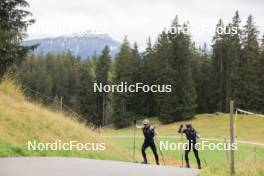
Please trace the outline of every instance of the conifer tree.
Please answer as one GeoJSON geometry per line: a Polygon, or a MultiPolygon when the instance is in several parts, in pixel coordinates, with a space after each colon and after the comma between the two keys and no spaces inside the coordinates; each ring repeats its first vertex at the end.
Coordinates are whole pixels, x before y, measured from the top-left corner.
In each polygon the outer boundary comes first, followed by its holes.
{"type": "Polygon", "coordinates": [[[212,46],[213,50],[212,61],[213,73],[211,76],[211,83],[212,81],[211,88],[212,92],[211,97],[212,104],[215,104],[214,111],[218,111],[223,112],[224,110],[225,105],[224,104],[225,94],[224,90],[225,90],[224,86],[225,82],[226,60],[226,44],[225,35],[218,32],[218,29],[224,29],[225,27],[221,18],[216,26],[216,28],[215,35],[213,39],[214,42],[212,46]]]}
{"type": "MultiPolygon", "coordinates": [[[[97,63],[96,64],[95,77],[96,75],[96,81],[99,85],[100,83],[104,86],[109,84],[109,73],[111,61],[110,56],[110,52],[108,46],[107,46],[103,49],[102,53],[99,58],[97,63]]],[[[101,123],[103,126],[106,122],[107,116],[107,106],[109,97],[108,93],[104,92],[99,92],[95,95],[97,95],[97,109],[100,111],[97,113],[101,114],[101,123]]]]}
{"type": "MultiPolygon", "coordinates": [[[[149,85],[154,85],[155,83],[155,75],[153,67],[154,67],[154,54],[150,38],[148,38],[146,51],[143,54],[143,66],[142,73],[143,71],[142,79],[143,83],[149,85]]],[[[143,104],[142,111],[142,115],[147,116],[152,116],[156,115],[157,111],[156,103],[154,93],[152,92],[146,92],[148,93],[144,93],[141,97],[142,97],[143,104]]]]}
{"type": "Polygon", "coordinates": [[[23,46],[22,41],[26,35],[25,33],[29,25],[33,24],[35,20],[29,19],[31,13],[23,8],[30,6],[25,0],[0,0],[0,10],[1,14],[0,23],[0,79],[10,66],[15,63],[21,63],[22,59],[29,50],[33,48],[33,46],[29,47],[23,46]]]}
{"type": "Polygon", "coordinates": [[[203,45],[205,46],[201,49],[202,48],[196,49],[193,45],[192,50],[192,72],[194,81],[197,95],[197,110],[196,108],[197,113],[206,113],[211,112],[214,107],[214,105],[212,108],[211,98],[210,81],[210,76],[212,72],[212,64],[210,56],[208,53],[208,50],[206,44],[203,45]]]}
{"type": "Polygon", "coordinates": [[[97,112],[99,112],[96,105],[96,97],[93,91],[93,84],[95,80],[94,75],[93,77],[91,66],[91,62],[89,61],[82,61],[78,66],[78,71],[76,85],[76,106],[77,112],[81,114],[82,118],[86,120],[86,122],[91,122],[96,125],[100,125],[101,123],[100,119],[101,115],[97,112]]]}
{"type": "MultiPolygon", "coordinates": [[[[130,48],[128,39],[125,37],[122,44],[121,43],[120,51],[117,55],[115,59],[115,63],[113,79],[113,84],[119,84],[122,82],[127,83],[128,85],[132,83],[133,74],[134,72],[132,64],[132,49],[130,48]]],[[[131,104],[130,99],[130,94],[127,92],[115,92],[113,95],[113,121],[117,128],[118,127],[122,127],[130,124],[130,122],[128,118],[130,118],[131,114],[130,109],[131,104]]]]}
{"type": "Polygon", "coordinates": [[[260,97],[260,93],[257,88],[257,86],[258,86],[256,82],[258,74],[258,68],[257,70],[259,55],[259,45],[257,40],[258,34],[259,33],[253,20],[253,17],[250,15],[247,20],[246,24],[243,29],[242,48],[242,55],[241,57],[243,61],[243,69],[241,75],[241,82],[243,83],[243,87],[240,88],[243,89],[243,93],[240,96],[241,98],[239,102],[241,108],[252,110],[256,110],[258,105],[257,104],[258,100],[260,97]]]}
{"type": "Polygon", "coordinates": [[[260,53],[258,65],[258,77],[257,81],[258,85],[259,99],[255,102],[259,105],[258,107],[258,111],[261,111],[259,112],[264,113],[264,105],[263,107],[264,103],[264,35],[263,35],[260,49],[260,53]]]}
{"type": "Polygon", "coordinates": [[[230,28],[234,28],[238,31],[237,32],[236,34],[231,33],[227,38],[228,42],[227,47],[227,51],[228,65],[228,69],[226,82],[226,86],[225,107],[225,111],[229,111],[229,102],[232,98],[235,102],[239,102],[240,96],[239,97],[239,93],[241,90],[241,77],[244,75],[241,75],[241,69],[243,69],[243,61],[241,58],[242,53],[241,38],[242,32],[240,26],[241,22],[240,17],[238,11],[236,11],[235,15],[232,20],[232,24],[231,22],[228,27],[230,28]]]}
{"type": "MultiPolygon", "coordinates": [[[[163,31],[159,38],[155,48],[155,54],[156,74],[156,82],[159,84],[167,84],[172,86],[172,92],[166,93],[156,94],[156,97],[159,109],[159,118],[163,123],[167,123],[192,117],[194,115],[196,106],[196,94],[193,81],[191,67],[191,45],[190,36],[181,31],[186,28],[186,24],[183,23],[182,30],[175,33],[167,32],[163,31]]],[[[177,16],[172,23],[172,27],[178,28],[179,27],[177,16]]]]}

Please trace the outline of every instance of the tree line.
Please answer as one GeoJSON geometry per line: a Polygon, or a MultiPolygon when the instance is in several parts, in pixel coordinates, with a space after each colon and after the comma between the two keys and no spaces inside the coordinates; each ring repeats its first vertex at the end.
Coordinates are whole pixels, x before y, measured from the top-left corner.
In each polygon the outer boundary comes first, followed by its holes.
{"type": "MultiPolygon", "coordinates": [[[[172,21],[171,26],[178,30],[180,25],[183,29],[173,33],[163,29],[153,44],[149,38],[145,52],[139,52],[137,44],[130,44],[126,36],[125,37],[116,56],[112,59],[107,45],[100,54],[84,60],[74,56],[70,53],[58,54],[50,53],[46,55],[25,54],[35,46],[29,48],[20,45],[28,25],[33,24],[33,20],[17,23],[11,22],[7,17],[1,24],[0,38],[1,42],[0,58],[1,66],[1,77],[10,68],[15,71],[15,77],[25,89],[25,93],[30,97],[45,104],[56,108],[58,100],[62,97],[63,103],[70,107],[80,114],[82,118],[97,125],[103,125],[113,122],[117,128],[129,125],[134,118],[157,116],[161,122],[166,123],[192,118],[197,113],[229,112],[229,102],[232,98],[235,102],[237,107],[248,110],[264,113],[264,37],[259,40],[260,34],[251,14],[243,26],[237,11],[231,21],[225,25],[221,18],[215,28],[220,27],[226,30],[233,27],[237,29],[238,33],[215,33],[211,47],[197,48],[189,33],[182,32],[190,24],[186,23],[180,24],[177,17],[172,21]],[[103,93],[93,92],[93,86],[95,82],[104,84],[118,84],[125,81],[129,84],[142,83],[150,85],[156,84],[165,85],[172,85],[172,91],[164,93],[142,92],[103,93]]],[[[1,11],[5,10],[7,16],[22,19],[26,17],[31,13],[9,9],[28,5],[25,1],[21,0],[12,5],[5,1],[1,2],[1,11]]]]}

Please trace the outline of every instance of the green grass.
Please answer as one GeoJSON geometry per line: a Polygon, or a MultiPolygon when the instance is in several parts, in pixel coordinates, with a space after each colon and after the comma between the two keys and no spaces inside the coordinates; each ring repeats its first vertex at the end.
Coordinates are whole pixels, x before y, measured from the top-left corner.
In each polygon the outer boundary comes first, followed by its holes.
{"type": "Polygon", "coordinates": [[[131,157],[128,151],[107,139],[102,137],[97,133],[91,130],[74,118],[63,116],[65,115],[59,112],[54,112],[38,104],[27,101],[19,87],[14,85],[11,80],[4,80],[0,85],[0,157],[21,156],[64,156],[83,157],[101,159],[118,160],[129,161],[131,157]],[[54,151],[50,150],[46,151],[40,150],[33,151],[27,149],[27,143],[29,140],[44,143],[49,142],[53,142],[56,140],[61,140],[62,142],[77,141],[81,143],[106,143],[106,150],[102,151],[64,151],[60,150],[54,151]]]}
{"type": "MultiPolygon", "coordinates": [[[[8,80],[4,80],[0,85],[0,157],[23,156],[48,156],[79,157],[114,160],[132,161],[133,147],[133,129],[130,127],[119,130],[116,130],[110,127],[103,129],[101,135],[89,129],[83,124],[72,118],[58,112],[53,112],[39,104],[29,102],[24,96],[20,88],[8,80]],[[70,140],[76,140],[82,143],[91,142],[105,142],[107,146],[106,150],[101,152],[81,151],[37,151],[27,150],[27,140],[35,140],[39,142],[52,142],[55,140],[69,141],[70,140]]],[[[237,175],[256,176],[264,176],[264,147],[245,144],[239,144],[238,149],[235,154],[236,158],[236,167],[237,175]],[[255,163],[255,146],[257,151],[255,163]]],[[[228,114],[216,113],[218,114],[207,114],[197,115],[191,122],[203,138],[216,138],[222,140],[229,137],[229,118],[228,114]]],[[[236,140],[252,141],[262,143],[264,143],[264,118],[254,116],[240,115],[236,119],[236,140]]],[[[229,175],[229,170],[225,151],[212,151],[206,150],[200,152],[203,167],[202,176],[208,176],[214,175],[219,176],[225,176],[229,175]],[[207,167],[204,161],[206,161],[207,167]]],[[[155,126],[159,134],[159,140],[168,140],[168,142],[181,142],[180,137],[177,131],[181,122],[165,125],[160,124],[156,118],[152,118],[151,121],[155,126]],[[179,138],[166,138],[166,136],[174,136],[179,138]]],[[[181,151],[162,151],[167,165],[181,166],[181,151]]],[[[140,149],[143,141],[142,130],[136,130],[136,159],[140,162],[142,159],[140,149]]],[[[192,167],[196,167],[195,157],[190,152],[190,159],[192,167]]],[[[154,163],[154,159],[150,149],[147,152],[150,163],[154,163]]]]}
{"type": "MultiPolygon", "coordinates": [[[[235,153],[237,175],[258,175],[256,176],[264,175],[264,147],[257,145],[242,144],[238,143],[238,149],[235,153]],[[257,152],[255,155],[255,147],[257,152]]],[[[191,122],[203,138],[216,138],[224,142],[225,137],[228,141],[229,135],[229,114],[204,114],[202,115],[197,115],[191,122]]],[[[252,141],[262,143],[264,143],[264,118],[254,116],[238,115],[236,119],[236,140],[252,141]]],[[[207,149],[199,152],[203,168],[202,175],[213,175],[222,176],[229,175],[229,167],[227,164],[227,155],[226,151],[211,151],[207,149]],[[205,161],[207,163],[206,167],[205,161]]],[[[117,130],[110,128],[105,128],[103,134],[119,145],[124,147],[132,153],[133,151],[133,129],[131,127],[117,130]]],[[[180,124],[190,122],[190,121],[174,123],[167,125],[163,125],[158,122],[156,118],[152,118],[151,121],[156,128],[159,134],[159,141],[167,141],[170,143],[174,143],[181,142],[181,137],[177,132],[180,124]],[[177,138],[170,138],[175,136],[177,138]]],[[[182,151],[173,151],[171,150],[167,151],[163,150],[162,152],[166,161],[166,165],[181,166],[181,155],[182,151]]],[[[138,129],[136,131],[136,156],[137,160],[142,161],[140,150],[143,140],[142,130],[138,129]]],[[[196,161],[192,152],[189,154],[192,167],[196,167],[196,161]]],[[[152,152],[148,149],[147,153],[151,163],[155,163],[152,152]]],[[[212,142],[217,143],[220,141],[209,141],[212,142]]]]}

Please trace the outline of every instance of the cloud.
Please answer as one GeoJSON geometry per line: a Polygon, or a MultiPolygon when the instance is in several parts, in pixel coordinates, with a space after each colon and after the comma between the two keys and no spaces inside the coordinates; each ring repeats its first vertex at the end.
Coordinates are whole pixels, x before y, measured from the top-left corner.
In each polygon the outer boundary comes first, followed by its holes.
{"type": "Polygon", "coordinates": [[[210,44],[215,26],[220,17],[226,23],[230,22],[236,10],[239,10],[244,22],[248,15],[252,14],[256,22],[262,32],[264,27],[263,13],[264,2],[260,0],[236,0],[232,1],[228,0],[219,1],[213,0],[205,0],[201,1],[193,0],[187,0],[183,1],[177,0],[135,0],[131,1],[117,0],[48,0],[42,1],[32,0],[28,0],[31,6],[30,9],[38,22],[30,29],[28,34],[32,37],[50,35],[50,36],[84,31],[89,29],[107,33],[114,38],[121,41],[126,34],[131,42],[138,42],[141,51],[145,46],[146,40],[150,35],[154,39],[163,28],[170,25],[172,19],[178,14],[180,21],[189,21],[193,31],[193,39],[200,44],[206,42],[210,44]]]}

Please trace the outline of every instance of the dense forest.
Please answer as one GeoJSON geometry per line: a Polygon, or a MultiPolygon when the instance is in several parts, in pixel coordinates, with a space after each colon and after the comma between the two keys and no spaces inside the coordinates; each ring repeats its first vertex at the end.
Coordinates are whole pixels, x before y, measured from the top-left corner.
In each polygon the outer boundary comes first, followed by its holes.
{"type": "MultiPolygon", "coordinates": [[[[149,38],[145,52],[139,52],[136,43],[130,44],[126,36],[120,47],[120,52],[112,59],[107,45],[100,54],[84,60],[74,56],[70,53],[60,54],[34,55],[28,51],[38,46],[25,47],[20,45],[27,27],[32,24],[34,20],[25,21],[16,24],[2,17],[0,36],[1,49],[0,54],[1,69],[0,76],[2,77],[7,70],[11,70],[14,74],[14,79],[18,81],[24,89],[27,96],[34,100],[56,109],[60,108],[60,100],[64,106],[78,113],[84,119],[97,125],[103,125],[113,122],[117,128],[129,125],[133,119],[137,118],[157,116],[162,123],[169,123],[193,117],[197,113],[229,112],[229,100],[234,100],[237,107],[247,110],[264,113],[264,36],[262,39],[252,16],[248,17],[243,25],[237,12],[227,25],[220,19],[216,26],[216,32],[212,39],[212,45],[197,48],[190,35],[180,30],[175,33],[165,30],[160,32],[153,44],[149,38]],[[167,84],[172,85],[172,91],[164,93],[141,92],[103,93],[93,92],[93,86],[94,82],[105,84],[117,84],[124,81],[129,84],[142,83],[150,85],[157,84],[167,84]],[[229,28],[236,27],[237,33],[226,32],[220,35],[217,31],[218,26],[228,31],[229,28]]],[[[15,10],[16,4],[6,4],[6,14],[7,18],[12,12],[14,17],[21,19],[30,15],[30,12],[15,10]],[[14,11],[7,11],[13,7],[14,11]]],[[[188,23],[179,24],[177,16],[171,23],[171,27],[188,27],[188,23]]],[[[22,6],[27,6],[26,1],[16,1],[22,6]]]]}
{"type": "MultiPolygon", "coordinates": [[[[264,112],[264,53],[263,42],[258,41],[259,33],[251,15],[247,18],[246,24],[242,27],[238,11],[226,27],[220,19],[216,27],[229,28],[235,26],[238,30],[237,34],[230,33],[220,34],[216,32],[213,41],[212,47],[196,48],[191,36],[183,32],[172,33],[166,30],[162,31],[153,44],[148,39],[147,48],[143,53],[139,52],[136,44],[130,44],[126,36],[123,41],[119,51],[115,58],[110,58],[108,46],[99,54],[85,60],[77,59],[70,53],[58,55],[51,53],[47,55],[29,55],[18,69],[16,77],[25,87],[29,96],[48,105],[54,105],[62,96],[64,103],[75,110],[84,118],[98,125],[113,122],[118,127],[129,125],[131,120],[136,117],[157,116],[161,122],[168,123],[193,117],[197,113],[229,112],[229,102],[232,98],[236,103],[236,107],[257,112],[264,112]],[[124,81],[129,84],[142,83],[150,85],[157,84],[172,84],[172,92],[164,93],[139,92],[113,93],[93,93],[93,82],[108,84],[117,84],[124,81]],[[26,88],[42,93],[40,95],[26,88]],[[53,97],[48,99],[45,97],[53,97]]],[[[172,22],[172,26],[180,26],[176,17],[172,22]]],[[[180,25],[186,27],[187,23],[180,25]]]]}

